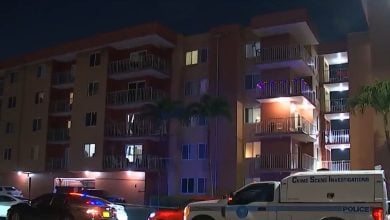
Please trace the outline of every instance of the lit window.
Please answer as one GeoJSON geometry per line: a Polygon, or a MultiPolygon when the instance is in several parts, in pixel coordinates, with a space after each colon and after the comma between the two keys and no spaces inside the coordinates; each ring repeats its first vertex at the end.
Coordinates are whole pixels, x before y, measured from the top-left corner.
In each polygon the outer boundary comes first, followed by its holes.
{"type": "Polygon", "coordinates": [[[196,50],[192,51],[186,52],[186,63],[187,67],[189,65],[194,65],[198,63],[198,50],[196,50]]]}
{"type": "Polygon", "coordinates": [[[38,131],[42,129],[42,119],[40,118],[36,119],[33,119],[33,131],[38,131]]]}
{"type": "Polygon", "coordinates": [[[2,158],[4,160],[11,160],[12,152],[12,148],[7,147],[3,149],[3,153],[2,158]]]}
{"type": "Polygon", "coordinates": [[[245,89],[247,90],[251,90],[256,89],[257,85],[257,84],[260,80],[260,74],[256,73],[252,73],[250,74],[246,74],[245,77],[245,89]]]}
{"type": "Polygon", "coordinates": [[[70,129],[71,127],[71,123],[72,125],[71,120],[68,120],[67,124],[67,128],[70,129]]]}
{"type": "Polygon", "coordinates": [[[99,86],[99,83],[97,82],[90,82],[92,83],[88,83],[87,94],[88,96],[92,96],[97,94],[99,86]]]}
{"type": "Polygon", "coordinates": [[[198,178],[197,181],[197,191],[199,194],[203,194],[206,193],[206,178],[198,178]]]}
{"type": "Polygon", "coordinates": [[[182,178],[181,181],[181,192],[184,193],[194,193],[195,189],[195,179],[193,178],[182,178]]]}
{"type": "Polygon", "coordinates": [[[142,145],[126,145],[125,148],[125,154],[127,161],[131,163],[136,162],[140,162],[142,159],[142,145]]]}
{"type": "Polygon", "coordinates": [[[248,108],[245,108],[245,123],[255,123],[260,122],[261,116],[261,109],[258,107],[252,107],[248,108]]]}
{"type": "Polygon", "coordinates": [[[74,96],[73,92],[70,92],[69,95],[69,104],[71,105],[72,104],[74,100],[74,96]]]}
{"type": "Polygon", "coordinates": [[[199,144],[198,145],[198,159],[201,160],[206,159],[207,157],[207,147],[206,147],[207,145],[203,143],[199,144]]]}
{"type": "Polygon", "coordinates": [[[95,155],[95,144],[89,143],[91,144],[84,144],[84,156],[87,157],[94,157],[95,155]]]}
{"type": "Polygon", "coordinates": [[[88,112],[90,113],[86,113],[85,120],[85,125],[88,126],[96,126],[97,120],[97,112],[88,112]]]}
{"type": "Polygon", "coordinates": [[[91,67],[100,65],[100,54],[101,53],[98,52],[90,54],[90,61],[89,66],[91,67]]]}
{"type": "Polygon", "coordinates": [[[261,154],[261,142],[247,142],[245,146],[245,158],[252,158],[259,157],[261,154]]]}
{"type": "Polygon", "coordinates": [[[246,44],[246,58],[250,58],[254,57],[259,56],[260,52],[259,54],[260,50],[261,46],[260,47],[260,42],[254,42],[246,44]]]}
{"type": "Polygon", "coordinates": [[[35,96],[35,104],[38,104],[43,103],[45,95],[45,93],[41,91],[42,92],[37,92],[35,96]]]}

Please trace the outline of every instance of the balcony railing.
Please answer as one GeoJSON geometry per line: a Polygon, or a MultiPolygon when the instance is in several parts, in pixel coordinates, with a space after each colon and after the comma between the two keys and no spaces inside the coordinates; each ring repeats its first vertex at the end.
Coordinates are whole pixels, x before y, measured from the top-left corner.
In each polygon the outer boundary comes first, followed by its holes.
{"type": "Polygon", "coordinates": [[[346,99],[332,99],[330,100],[325,100],[325,112],[347,112],[348,110],[348,100],[346,99]]]}
{"type": "Polygon", "coordinates": [[[297,133],[302,133],[310,135],[316,135],[317,133],[315,126],[311,123],[302,117],[298,116],[300,117],[277,118],[269,119],[262,119],[260,122],[256,123],[256,133],[259,134],[263,135],[274,134],[297,133]]]}
{"type": "Polygon", "coordinates": [[[322,168],[324,168],[328,169],[332,171],[346,171],[350,170],[350,161],[346,160],[341,160],[343,161],[322,161],[322,168]]]}
{"type": "Polygon", "coordinates": [[[61,128],[59,129],[49,129],[48,134],[48,141],[53,142],[64,142],[69,140],[69,129],[65,128],[61,128]]]}
{"type": "Polygon", "coordinates": [[[325,131],[325,143],[328,144],[346,144],[350,143],[350,138],[349,129],[344,129],[342,130],[337,130],[325,131]]]}
{"type": "Polygon", "coordinates": [[[255,172],[260,170],[314,170],[316,165],[316,159],[309,155],[305,154],[300,155],[294,154],[269,154],[267,155],[259,155],[258,157],[249,159],[249,166],[251,170],[255,172]]]}
{"type": "Polygon", "coordinates": [[[153,69],[166,73],[168,72],[168,68],[167,61],[155,55],[151,54],[148,54],[144,57],[143,57],[139,60],[126,59],[114,61],[109,64],[108,69],[108,74],[128,73],[135,72],[147,69],[153,69]]]}
{"type": "Polygon", "coordinates": [[[292,80],[286,80],[264,81],[260,81],[257,85],[257,90],[260,98],[264,99],[267,98],[284,97],[299,96],[303,96],[307,98],[311,103],[315,103],[315,93],[306,82],[302,79],[296,79],[292,80]]]}
{"type": "Polygon", "coordinates": [[[70,84],[74,83],[75,79],[74,73],[70,70],[69,71],[65,71],[61,72],[53,73],[52,80],[52,84],[56,86],[58,86],[66,84],[70,84]]]}
{"type": "Polygon", "coordinates": [[[48,158],[47,167],[50,170],[65,170],[69,168],[69,159],[63,158],[48,158]]]}
{"type": "Polygon", "coordinates": [[[156,126],[156,124],[151,121],[146,120],[142,120],[140,121],[136,121],[133,123],[108,123],[105,128],[105,135],[106,137],[117,138],[140,137],[153,137],[157,136],[164,135],[167,133],[166,127],[162,126],[163,128],[156,126]]]}
{"type": "Polygon", "coordinates": [[[344,82],[349,80],[348,72],[348,68],[346,67],[337,67],[339,68],[334,68],[330,69],[329,74],[329,78],[324,80],[327,83],[331,83],[344,82]]]}
{"type": "Polygon", "coordinates": [[[52,102],[50,112],[55,114],[60,113],[69,113],[71,110],[71,103],[70,105],[69,100],[60,100],[58,101],[53,101],[53,104],[52,102]]]}
{"type": "Polygon", "coordinates": [[[130,158],[126,158],[125,156],[119,155],[110,155],[104,157],[103,166],[104,169],[117,169],[122,170],[120,169],[127,170],[131,169],[142,170],[157,170],[164,169],[166,166],[167,159],[158,156],[146,155],[135,155],[130,158]]]}
{"type": "Polygon", "coordinates": [[[305,47],[306,46],[300,45],[281,45],[279,46],[275,46],[266,48],[262,48],[256,51],[256,62],[262,64],[278,62],[285,61],[302,59],[314,72],[315,68],[316,57],[311,55],[305,47]]]}
{"type": "Polygon", "coordinates": [[[110,92],[107,96],[107,104],[112,105],[124,105],[137,103],[155,101],[159,100],[165,96],[164,92],[158,89],[154,89],[149,87],[149,88],[126,90],[110,92]]]}

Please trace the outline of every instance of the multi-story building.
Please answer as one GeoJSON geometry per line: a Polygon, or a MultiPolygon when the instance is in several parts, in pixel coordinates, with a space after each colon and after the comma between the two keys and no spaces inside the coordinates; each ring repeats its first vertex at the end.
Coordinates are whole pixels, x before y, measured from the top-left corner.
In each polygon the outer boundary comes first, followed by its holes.
{"type": "Polygon", "coordinates": [[[100,35],[30,54],[15,60],[0,63],[0,97],[2,101],[0,144],[2,155],[0,184],[12,184],[26,190],[30,179],[33,195],[53,189],[54,185],[82,183],[109,190],[113,193],[122,195],[132,202],[141,202],[159,193],[168,195],[225,194],[250,181],[279,179],[293,172],[322,168],[339,169],[350,169],[342,157],[333,162],[332,149],[349,149],[348,114],[345,107],[349,82],[344,76],[347,66],[346,62],[336,62],[345,57],[345,51],[326,51],[318,55],[316,51],[319,43],[305,10],[297,10],[254,17],[248,27],[229,25],[212,28],[209,32],[190,36],[183,36],[157,24],[148,24],[100,35]],[[174,119],[168,124],[159,122],[143,114],[145,104],[157,102],[163,98],[183,101],[189,103],[198,101],[203,94],[223,97],[230,104],[232,119],[193,117],[188,125],[183,125],[174,119]]]}

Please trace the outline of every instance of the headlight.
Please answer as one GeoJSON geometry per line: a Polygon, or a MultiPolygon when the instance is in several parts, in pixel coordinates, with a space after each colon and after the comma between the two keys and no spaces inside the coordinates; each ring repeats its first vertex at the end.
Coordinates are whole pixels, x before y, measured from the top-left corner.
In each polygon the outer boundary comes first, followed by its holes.
{"type": "Polygon", "coordinates": [[[154,213],[153,211],[149,216],[149,218],[154,218],[156,215],[155,211],[154,213]]]}
{"type": "Polygon", "coordinates": [[[186,206],[184,210],[184,217],[188,217],[190,213],[190,207],[188,206],[186,206]]]}

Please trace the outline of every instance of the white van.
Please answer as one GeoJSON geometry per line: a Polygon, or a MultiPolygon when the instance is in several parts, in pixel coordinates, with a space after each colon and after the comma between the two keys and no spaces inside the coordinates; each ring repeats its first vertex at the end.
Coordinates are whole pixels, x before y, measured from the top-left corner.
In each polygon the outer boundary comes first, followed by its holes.
{"type": "Polygon", "coordinates": [[[255,220],[259,219],[266,220],[384,220],[387,213],[387,195],[384,172],[379,170],[372,170],[370,171],[357,171],[335,172],[328,171],[308,172],[297,173],[285,178],[280,182],[259,182],[250,184],[234,192],[230,199],[191,203],[185,210],[185,220],[255,220]]]}

